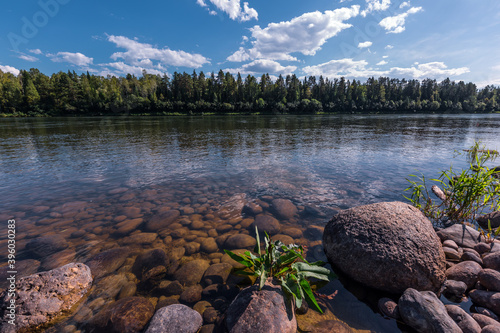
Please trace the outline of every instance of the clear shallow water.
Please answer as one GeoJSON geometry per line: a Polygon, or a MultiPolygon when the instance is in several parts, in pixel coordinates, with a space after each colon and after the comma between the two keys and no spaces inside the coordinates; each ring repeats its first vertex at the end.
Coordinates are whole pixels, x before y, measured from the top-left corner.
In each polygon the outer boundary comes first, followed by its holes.
{"type": "MultiPolygon", "coordinates": [[[[402,200],[403,189],[407,187],[406,176],[419,170],[429,177],[435,177],[452,163],[457,169],[466,165],[463,159],[453,159],[454,151],[468,148],[476,140],[482,140],[488,147],[500,150],[500,115],[382,115],[362,116],[266,116],[139,118],[62,118],[40,119],[0,119],[0,217],[15,216],[18,226],[18,250],[23,256],[23,248],[31,239],[57,232],[66,236],[74,255],[72,259],[83,261],[103,250],[123,245],[125,235],[117,236],[113,233],[116,216],[122,216],[124,207],[139,207],[145,224],[162,206],[177,209],[186,206],[195,211],[182,217],[191,218],[199,214],[205,225],[195,241],[201,242],[210,229],[221,223],[216,211],[235,195],[245,194],[248,201],[263,200],[264,212],[272,213],[265,206],[266,198],[287,198],[300,208],[298,218],[280,221],[284,227],[298,227],[305,231],[308,225],[324,225],[336,210],[382,201],[402,200]],[[85,202],[72,212],[60,206],[74,202],[85,202]],[[325,216],[310,214],[304,209],[308,206],[318,208],[325,216]],[[72,232],[85,229],[85,236],[71,237],[72,232]],[[117,188],[125,188],[127,192],[115,193],[117,188]]],[[[358,299],[369,298],[364,291],[348,291],[338,280],[327,287],[330,292],[338,288],[339,292],[330,305],[335,316],[355,329],[381,332],[398,331],[396,322],[385,320],[358,299]]],[[[185,240],[171,237],[170,232],[162,232],[154,242],[136,245],[144,250],[161,246],[166,248],[185,246],[185,240]]],[[[201,251],[184,255],[187,259],[200,257],[217,262],[201,251]]],[[[304,237],[297,240],[315,248],[319,239],[304,237]]],[[[237,224],[229,233],[250,233],[237,224]]],[[[187,223],[184,228],[188,234],[194,232],[187,223]]],[[[135,232],[145,231],[142,224],[135,232]]],[[[0,241],[5,240],[3,232],[0,241]]]]}

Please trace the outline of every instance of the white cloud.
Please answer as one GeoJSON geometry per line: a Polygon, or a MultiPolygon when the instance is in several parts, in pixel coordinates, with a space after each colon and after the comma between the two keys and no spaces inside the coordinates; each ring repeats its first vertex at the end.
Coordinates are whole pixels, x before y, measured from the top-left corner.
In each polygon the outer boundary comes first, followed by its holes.
{"type": "Polygon", "coordinates": [[[66,62],[79,66],[83,67],[91,65],[93,62],[93,58],[88,57],[81,53],[77,52],[78,53],[64,52],[59,52],[56,54],[47,54],[48,57],[54,62],[66,62]]]}
{"type": "Polygon", "coordinates": [[[242,66],[238,68],[231,68],[224,70],[233,73],[251,74],[251,75],[271,73],[280,74],[289,74],[295,71],[298,68],[295,66],[283,66],[279,63],[275,61],[266,59],[260,59],[251,62],[242,66]]]}
{"type": "Polygon", "coordinates": [[[17,57],[19,58],[27,61],[34,62],[38,61],[39,59],[33,56],[29,55],[27,55],[22,53],[17,57]]]}
{"type": "Polygon", "coordinates": [[[297,59],[289,54],[299,52],[305,55],[315,55],[316,53],[327,40],[337,35],[339,32],[352,26],[352,25],[343,22],[358,15],[359,13],[359,6],[355,5],[349,8],[340,8],[333,11],[317,12],[306,13],[289,21],[274,23],[270,23],[267,27],[263,28],[256,26],[250,29],[253,47],[250,49],[241,48],[232,55],[227,58],[228,61],[242,61],[262,59],[297,61],[297,59]]]}
{"type": "MultiPolygon", "coordinates": [[[[356,61],[346,58],[347,59],[333,60],[319,65],[303,67],[303,71],[308,75],[316,75],[314,76],[324,75],[330,77],[338,77],[342,76],[350,78],[367,78],[373,76],[388,76],[411,79],[423,79],[427,78],[442,79],[448,77],[458,76],[469,72],[469,69],[465,67],[459,68],[449,68],[442,62],[432,62],[406,68],[394,67],[384,71],[374,69],[367,67],[368,63],[364,60],[356,61]]],[[[376,64],[379,65],[384,65],[384,60],[376,64]]]]}
{"type": "Polygon", "coordinates": [[[385,59],[389,57],[388,55],[385,55],[381,58],[385,59]]]}
{"type": "Polygon", "coordinates": [[[390,6],[391,4],[391,0],[366,0],[367,6],[365,10],[361,11],[361,14],[364,18],[368,14],[375,11],[383,11],[387,10],[390,6]]]}
{"type": "Polygon", "coordinates": [[[395,47],[392,45],[388,45],[384,48],[387,49],[392,49],[395,47]]]}
{"type": "MultiPolygon", "coordinates": [[[[240,0],[209,0],[216,8],[224,12],[229,15],[232,20],[237,20],[241,22],[249,21],[253,19],[258,20],[258,12],[254,8],[250,8],[248,2],[243,2],[243,8],[241,5],[240,0]]],[[[215,15],[218,13],[209,8],[205,0],[197,0],[197,4],[202,7],[206,7],[210,15],[215,15]]]]}
{"type": "Polygon", "coordinates": [[[29,52],[34,54],[41,55],[42,53],[43,52],[39,49],[32,49],[28,50],[29,52]]]}
{"type": "Polygon", "coordinates": [[[388,62],[384,60],[383,60],[379,62],[375,65],[380,66],[388,64],[388,62]]]}
{"type": "Polygon", "coordinates": [[[365,42],[363,42],[358,44],[358,48],[367,48],[371,46],[372,46],[373,43],[369,41],[365,42]]]}
{"type": "Polygon", "coordinates": [[[5,65],[7,66],[4,66],[0,65],[0,70],[5,73],[8,72],[14,74],[15,76],[19,75],[20,71],[17,69],[11,66],[5,65]]]}
{"type": "Polygon", "coordinates": [[[406,2],[402,2],[399,7],[401,9],[408,7],[410,7],[410,2],[408,1],[404,1],[406,2]]]}
{"type": "Polygon", "coordinates": [[[383,19],[378,24],[383,27],[387,32],[385,33],[402,33],[405,29],[405,19],[411,14],[419,13],[422,9],[422,7],[412,7],[406,12],[395,16],[387,17],[383,19]]]}
{"type": "Polygon", "coordinates": [[[122,36],[108,36],[108,41],[114,43],[117,47],[126,49],[126,52],[116,52],[111,55],[111,59],[115,60],[122,59],[127,63],[133,66],[143,66],[147,63],[149,66],[153,66],[153,60],[164,66],[180,66],[194,68],[198,68],[209,62],[209,59],[199,54],[194,54],[181,51],[176,51],[165,48],[162,49],[156,48],[149,44],[138,42],[135,38],[135,40],[122,36]]]}

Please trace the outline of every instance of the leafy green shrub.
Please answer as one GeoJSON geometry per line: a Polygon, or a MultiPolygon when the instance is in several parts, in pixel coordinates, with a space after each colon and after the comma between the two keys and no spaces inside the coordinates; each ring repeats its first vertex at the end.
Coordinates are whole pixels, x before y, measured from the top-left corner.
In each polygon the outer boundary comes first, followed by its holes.
{"type": "Polygon", "coordinates": [[[442,224],[446,226],[455,223],[473,222],[478,216],[488,211],[495,211],[500,209],[500,183],[496,178],[496,168],[491,169],[484,165],[488,161],[492,161],[500,154],[496,151],[486,149],[480,145],[478,141],[470,149],[464,150],[471,166],[457,174],[451,166],[449,170],[442,171],[439,179],[430,179],[441,186],[432,185],[432,192],[441,199],[437,203],[430,194],[427,182],[424,176],[409,175],[417,180],[407,179],[410,185],[405,191],[411,191],[411,196],[406,198],[411,201],[414,206],[418,208],[429,218],[434,222],[442,224]]]}
{"type": "Polygon", "coordinates": [[[265,250],[261,252],[260,240],[257,226],[256,233],[257,244],[254,249],[255,255],[249,251],[245,251],[243,255],[239,255],[227,250],[224,250],[232,259],[245,266],[247,269],[234,272],[237,274],[255,276],[259,278],[259,291],[263,287],[267,278],[271,277],[279,282],[285,295],[294,299],[296,308],[301,308],[304,298],[310,307],[319,312],[323,313],[317,302],[313,293],[309,279],[312,278],[322,281],[327,282],[336,277],[329,269],[322,267],[325,263],[321,261],[310,263],[303,257],[304,251],[303,247],[294,244],[286,245],[279,241],[272,241],[267,233],[265,233],[265,250]]]}

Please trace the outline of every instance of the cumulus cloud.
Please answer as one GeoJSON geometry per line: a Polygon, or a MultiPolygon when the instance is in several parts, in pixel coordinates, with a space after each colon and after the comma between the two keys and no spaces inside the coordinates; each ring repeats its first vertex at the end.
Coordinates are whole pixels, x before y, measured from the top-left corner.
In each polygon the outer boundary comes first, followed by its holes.
{"type": "Polygon", "coordinates": [[[39,60],[38,58],[33,56],[22,53],[17,57],[23,60],[29,61],[31,62],[35,62],[39,60]]]}
{"type": "Polygon", "coordinates": [[[363,42],[358,44],[358,48],[367,48],[373,45],[373,43],[369,41],[365,42],[363,42]]]}
{"type": "Polygon", "coordinates": [[[251,62],[242,66],[238,68],[229,68],[225,70],[231,73],[236,73],[256,75],[261,74],[271,73],[280,74],[289,74],[295,71],[298,68],[295,66],[283,66],[279,63],[275,61],[267,59],[260,59],[251,62]]]}
{"type": "Polygon", "coordinates": [[[375,65],[380,66],[388,64],[388,62],[384,60],[383,60],[379,62],[375,65]]]}
{"type": "Polygon", "coordinates": [[[7,72],[10,73],[14,74],[15,76],[19,75],[20,71],[17,69],[11,66],[5,65],[7,66],[0,65],[0,70],[5,73],[7,72]]]}
{"type": "Polygon", "coordinates": [[[387,32],[385,33],[402,33],[405,29],[405,24],[406,18],[411,14],[419,13],[422,9],[422,7],[413,7],[404,13],[394,16],[387,17],[383,19],[379,22],[379,25],[384,28],[387,32]]]}
{"type": "MultiPolygon", "coordinates": [[[[224,12],[229,15],[232,20],[237,20],[241,22],[249,21],[253,19],[258,20],[258,12],[253,8],[249,7],[248,2],[244,2],[242,7],[240,0],[209,0],[216,8],[224,12]]],[[[210,9],[207,3],[203,0],[197,0],[197,4],[207,9],[212,16],[218,14],[214,10],[210,9]]]]}
{"type": "MultiPolygon", "coordinates": [[[[370,68],[365,60],[356,61],[352,59],[346,58],[347,59],[333,60],[319,65],[303,67],[303,71],[308,75],[316,75],[314,76],[324,75],[330,77],[338,77],[342,76],[350,78],[367,78],[373,76],[387,76],[420,79],[430,78],[441,79],[447,77],[459,76],[470,71],[467,67],[457,68],[449,68],[442,62],[432,62],[418,65],[406,68],[398,67],[394,67],[384,71],[374,69],[370,68]]],[[[376,64],[379,65],[384,65],[385,60],[376,64]]]]}
{"type": "Polygon", "coordinates": [[[359,15],[359,6],[355,5],[351,7],[341,8],[331,11],[306,13],[289,21],[274,23],[270,23],[267,27],[263,28],[256,26],[250,29],[252,41],[252,48],[248,49],[241,47],[233,54],[226,59],[229,61],[238,62],[259,59],[297,61],[297,59],[290,54],[297,52],[307,55],[315,55],[316,53],[327,40],[337,35],[339,32],[352,26],[352,25],[343,22],[359,15]]]}
{"type": "Polygon", "coordinates": [[[126,49],[126,52],[116,52],[111,55],[111,59],[115,60],[123,59],[124,63],[140,67],[147,65],[148,66],[152,66],[154,60],[165,66],[180,66],[194,68],[198,68],[209,62],[209,59],[199,54],[194,54],[182,51],[175,51],[168,48],[157,48],[145,43],[141,43],[136,39],[132,39],[122,36],[108,36],[108,40],[120,48],[126,49]]]}
{"type": "Polygon", "coordinates": [[[362,16],[365,17],[370,13],[376,11],[383,11],[387,10],[390,6],[391,4],[391,0],[366,0],[367,6],[361,13],[362,16]]]}
{"type": "Polygon", "coordinates": [[[410,7],[410,2],[408,1],[404,1],[406,2],[402,2],[399,7],[400,9],[408,7],[410,7]]]}
{"type": "Polygon", "coordinates": [[[77,66],[83,67],[91,65],[93,62],[93,58],[88,57],[81,53],[77,52],[78,53],[64,52],[59,52],[56,54],[47,54],[48,57],[54,62],[65,62],[73,64],[77,66]]]}
{"type": "Polygon", "coordinates": [[[38,55],[41,55],[42,53],[43,52],[39,49],[32,49],[28,50],[28,52],[38,55]]]}

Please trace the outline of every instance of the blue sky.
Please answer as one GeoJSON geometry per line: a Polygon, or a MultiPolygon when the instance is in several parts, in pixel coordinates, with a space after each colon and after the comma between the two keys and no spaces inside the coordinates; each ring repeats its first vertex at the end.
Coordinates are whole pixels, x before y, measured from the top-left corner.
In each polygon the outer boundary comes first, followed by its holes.
{"type": "Polygon", "coordinates": [[[420,80],[427,78],[472,81],[481,86],[488,84],[500,85],[500,0],[331,0],[327,1],[279,0],[266,1],[262,0],[185,0],[179,1],[79,0],[41,0],[37,1],[9,1],[2,4],[0,24],[0,70],[16,73],[21,69],[38,68],[47,75],[62,70],[88,71],[98,75],[124,75],[128,72],[139,76],[144,68],[150,73],[158,74],[197,70],[207,72],[222,70],[237,73],[257,75],[268,73],[273,75],[294,73],[300,77],[307,75],[324,75],[332,78],[342,76],[364,80],[368,77],[386,76],[420,80]]]}

